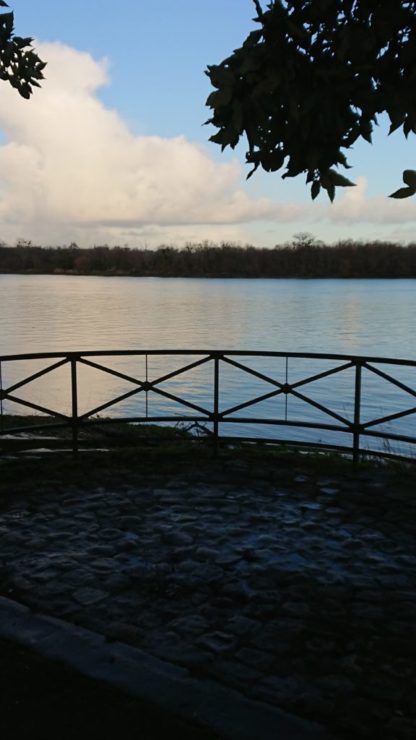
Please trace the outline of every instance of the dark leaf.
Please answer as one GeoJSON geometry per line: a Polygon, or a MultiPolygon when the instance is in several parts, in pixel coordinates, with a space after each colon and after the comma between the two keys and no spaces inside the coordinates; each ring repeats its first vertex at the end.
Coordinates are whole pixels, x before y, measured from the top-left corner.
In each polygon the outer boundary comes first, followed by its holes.
{"type": "Polygon", "coordinates": [[[207,74],[210,78],[212,85],[217,88],[221,88],[225,86],[232,86],[235,81],[235,76],[233,72],[228,68],[222,65],[215,65],[211,66],[208,66],[207,74]]]}
{"type": "Polygon", "coordinates": [[[227,146],[235,146],[238,142],[238,135],[231,127],[226,129],[221,129],[218,133],[211,136],[209,140],[215,143],[220,144],[223,150],[227,146]]]}
{"type": "Polygon", "coordinates": [[[313,200],[318,196],[321,188],[320,182],[315,180],[312,185],[311,188],[311,196],[313,200]]]}
{"type": "Polygon", "coordinates": [[[243,127],[243,111],[241,103],[237,100],[233,101],[233,106],[232,121],[233,127],[239,134],[242,133],[243,127]]]}
{"type": "Polygon", "coordinates": [[[410,187],[415,188],[416,188],[416,170],[405,170],[403,173],[403,179],[404,183],[410,187]]]}
{"type": "MultiPolygon", "coordinates": [[[[258,153],[258,161],[250,161],[256,170],[260,163],[267,171],[275,171],[282,166],[278,157],[273,161],[273,152],[282,151],[288,168],[283,177],[294,177],[304,172],[316,198],[318,175],[332,202],[337,186],[350,187],[354,184],[336,171],[338,165],[349,167],[343,152],[362,137],[370,142],[377,116],[388,113],[391,133],[402,126],[405,135],[416,131],[414,93],[416,82],[416,11],[411,0],[299,0],[269,1],[266,9],[257,15],[258,30],[250,34],[244,44],[218,65],[209,67],[208,73],[219,97],[210,96],[208,103],[213,109],[212,123],[220,130],[228,130],[226,144],[233,146],[243,133],[247,134],[248,151],[258,153]]],[[[217,142],[224,144],[223,134],[217,142]]]]}
{"type": "Polygon", "coordinates": [[[333,184],[329,184],[326,188],[329,199],[330,199],[331,203],[334,201],[335,195],[335,185],[333,184]]]}
{"type": "Polygon", "coordinates": [[[391,198],[401,199],[409,197],[415,194],[416,192],[416,188],[412,187],[407,187],[405,188],[401,188],[388,196],[391,198]]]}
{"type": "Polygon", "coordinates": [[[355,186],[355,184],[334,170],[330,168],[328,175],[330,179],[330,183],[336,186],[347,187],[351,186],[355,186]]]}
{"type": "Polygon", "coordinates": [[[258,168],[259,167],[259,163],[256,163],[252,170],[248,173],[246,178],[247,180],[251,178],[251,177],[258,168]]]}
{"type": "Polygon", "coordinates": [[[230,101],[232,96],[232,88],[223,88],[223,89],[212,92],[209,96],[206,102],[206,105],[214,109],[223,106],[227,105],[230,101]]]}
{"type": "Polygon", "coordinates": [[[366,122],[366,123],[361,124],[360,129],[361,136],[367,141],[371,144],[372,142],[372,126],[370,122],[366,122]]]}

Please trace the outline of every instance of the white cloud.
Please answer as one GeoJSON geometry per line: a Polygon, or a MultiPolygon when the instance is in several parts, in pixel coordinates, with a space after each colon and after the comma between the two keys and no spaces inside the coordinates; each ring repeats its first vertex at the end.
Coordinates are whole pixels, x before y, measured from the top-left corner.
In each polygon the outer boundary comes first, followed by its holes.
{"type": "MultiPolygon", "coordinates": [[[[158,244],[162,242],[178,244],[201,239],[247,241],[248,235],[272,233],[260,242],[272,244],[279,240],[278,232],[294,233],[318,224],[324,239],[326,230],[363,224],[363,232],[372,224],[386,230],[386,225],[409,226],[416,221],[416,199],[401,201],[367,197],[365,177],[357,178],[357,187],[338,191],[335,203],[331,207],[324,195],[312,205],[307,190],[300,189],[299,203],[280,202],[276,199],[251,197],[242,185],[245,173],[237,160],[219,163],[212,159],[205,148],[182,137],[135,136],[117,112],[106,107],[96,93],[109,81],[107,60],[97,61],[88,54],[58,43],[38,44],[36,49],[48,63],[45,81],[29,101],[23,100],[6,83],[0,83],[0,128],[4,133],[6,142],[0,145],[0,239],[12,243],[20,237],[46,244],[77,242],[81,245],[100,243],[158,244]]],[[[277,197],[287,192],[278,175],[271,175],[277,197]]]]}
{"type": "Polygon", "coordinates": [[[363,175],[356,179],[356,187],[346,188],[341,198],[335,202],[328,210],[328,219],[335,223],[359,223],[382,224],[402,224],[416,221],[416,202],[415,197],[401,200],[393,199],[386,196],[367,197],[367,179],[363,175]]]}
{"type": "Polygon", "coordinates": [[[203,238],[243,238],[245,223],[266,219],[289,221],[301,215],[302,207],[280,205],[266,198],[251,199],[240,186],[241,169],[238,161],[218,163],[211,159],[203,148],[180,137],[165,139],[155,136],[134,136],[117,112],[106,108],[96,95],[98,89],[108,81],[107,60],[96,61],[90,55],[56,43],[36,45],[40,56],[48,61],[45,82],[29,101],[22,100],[7,84],[0,85],[0,127],[5,133],[7,141],[0,148],[0,216],[2,227],[0,238],[9,241],[22,237],[49,243],[76,239],[81,245],[102,241],[134,241],[134,235],[152,242],[164,238],[172,241],[203,238]]]}

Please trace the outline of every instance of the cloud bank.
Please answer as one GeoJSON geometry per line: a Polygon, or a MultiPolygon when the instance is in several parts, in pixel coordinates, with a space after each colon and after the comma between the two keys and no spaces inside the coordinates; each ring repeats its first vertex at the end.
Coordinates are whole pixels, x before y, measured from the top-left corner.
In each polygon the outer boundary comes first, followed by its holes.
{"type": "Polygon", "coordinates": [[[84,245],[101,242],[146,241],[160,243],[161,239],[224,238],[241,238],[244,233],[242,225],[259,220],[289,220],[296,216],[301,207],[285,207],[265,198],[251,199],[240,186],[241,168],[237,161],[218,163],[209,157],[204,148],[181,137],[167,139],[155,136],[134,136],[118,113],[105,107],[97,96],[97,90],[108,82],[107,61],[95,61],[91,56],[58,43],[36,44],[40,56],[48,61],[47,78],[29,101],[21,100],[9,86],[0,85],[0,125],[7,142],[0,146],[0,238],[7,241],[22,237],[49,243],[75,240],[84,245]]]}
{"type": "Polygon", "coordinates": [[[6,83],[0,83],[0,129],[4,135],[0,150],[0,239],[11,244],[21,237],[44,244],[61,244],[75,241],[82,246],[103,243],[153,246],[164,242],[176,244],[205,239],[247,241],[247,234],[271,232],[271,243],[279,242],[279,231],[291,229],[292,233],[318,224],[323,237],[326,225],[338,225],[340,230],[353,224],[408,226],[416,220],[415,199],[400,202],[382,198],[367,198],[365,178],[359,178],[357,187],[344,189],[331,207],[324,196],[312,204],[306,189],[302,192],[303,202],[283,203],[267,198],[252,198],[242,186],[244,174],[238,160],[219,163],[210,157],[205,148],[182,137],[135,136],[117,112],[106,107],[98,96],[100,88],[109,82],[107,60],[97,61],[88,54],[58,43],[37,43],[36,47],[42,57],[48,61],[47,78],[29,101],[23,100],[6,83]]]}
{"type": "MultiPolygon", "coordinates": [[[[416,220],[416,207],[414,198],[409,198],[402,200],[393,199],[383,196],[367,198],[367,181],[366,177],[361,176],[356,179],[356,188],[346,188],[343,197],[335,201],[329,211],[328,218],[335,223],[365,223],[390,225],[408,223],[416,220]]],[[[395,190],[394,183],[392,189],[395,190]]]]}

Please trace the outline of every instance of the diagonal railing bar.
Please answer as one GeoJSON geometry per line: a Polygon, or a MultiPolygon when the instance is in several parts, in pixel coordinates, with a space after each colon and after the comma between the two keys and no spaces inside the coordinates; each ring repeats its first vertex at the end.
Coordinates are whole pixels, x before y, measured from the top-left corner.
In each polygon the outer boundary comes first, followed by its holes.
{"type": "MultiPolygon", "coordinates": [[[[268,393],[245,402],[228,409],[221,411],[221,418],[237,411],[281,394],[285,392],[286,396],[290,394],[296,395],[293,390],[295,388],[339,372],[343,370],[348,369],[354,366],[352,362],[349,362],[340,367],[331,369],[292,384],[284,383],[285,384],[273,381],[280,386],[279,390],[268,393]]],[[[331,415],[349,425],[349,421],[329,410],[326,411],[331,415]]],[[[307,397],[298,393],[298,397],[305,401],[307,397]]],[[[313,405],[316,402],[310,401],[313,405]]]]}
{"type": "Polygon", "coordinates": [[[156,392],[178,402],[195,409],[209,416],[211,412],[199,406],[183,400],[178,397],[156,388],[154,386],[172,377],[174,377],[186,371],[209,361],[210,357],[194,362],[173,372],[160,377],[153,381],[140,381],[124,374],[111,370],[92,362],[81,359],[79,361],[85,364],[110,373],[111,374],[132,382],[140,386],[105,403],[79,416],[79,420],[83,420],[103,410],[144,390],[156,392]]]}
{"type": "Polygon", "coordinates": [[[37,372],[14,384],[3,391],[6,393],[13,392],[18,389],[39,378],[68,363],[68,359],[66,358],[62,360],[37,372]]]}
{"type": "Polygon", "coordinates": [[[78,415],[78,419],[81,420],[86,419],[97,413],[118,403],[143,391],[145,389],[142,387],[138,388],[135,388],[117,397],[110,400],[91,410],[82,414],[78,415]]]}
{"type": "Polygon", "coordinates": [[[51,410],[43,406],[30,402],[24,400],[12,395],[8,394],[4,397],[8,400],[23,406],[42,412],[50,416],[61,418],[66,420],[70,420],[70,417],[57,411],[51,410]]]}
{"type": "Polygon", "coordinates": [[[245,372],[273,385],[277,387],[281,388],[283,384],[264,374],[259,372],[225,356],[221,356],[222,361],[244,371],[245,372]]]}
{"type": "Polygon", "coordinates": [[[152,387],[174,377],[175,377],[196,367],[207,363],[211,361],[211,356],[208,356],[201,359],[191,363],[167,374],[159,377],[152,381],[149,381],[149,386],[151,385],[152,387]]]}
{"type": "Polygon", "coordinates": [[[341,366],[336,367],[331,369],[295,382],[290,384],[291,388],[296,388],[306,384],[308,384],[318,380],[341,372],[351,368],[355,366],[353,362],[348,362],[341,366]]]}
{"type": "Polygon", "coordinates": [[[335,368],[330,369],[290,384],[280,383],[272,378],[249,367],[229,358],[224,355],[221,359],[225,362],[238,368],[249,374],[250,374],[274,385],[280,387],[283,385],[287,385],[291,388],[295,388],[315,381],[343,371],[355,366],[354,363],[351,361],[335,368]]]}
{"type": "Polygon", "coordinates": [[[287,392],[296,397],[318,409],[324,413],[334,418],[343,423],[351,430],[353,425],[351,421],[340,415],[316,401],[295,390],[290,390],[287,392]]]}
{"type": "Polygon", "coordinates": [[[384,379],[415,397],[416,397],[416,391],[413,389],[384,372],[367,363],[364,363],[363,366],[365,368],[384,379]]]}
{"type": "Polygon", "coordinates": [[[139,380],[138,379],[128,375],[94,362],[81,357],[78,360],[79,364],[80,363],[114,376],[132,383],[138,385],[142,386],[144,382],[139,380]]]}
{"type": "Polygon", "coordinates": [[[416,413],[416,407],[412,407],[404,411],[402,411],[392,414],[367,422],[361,424],[362,429],[366,429],[366,428],[398,419],[405,417],[412,414],[416,413]]]}
{"type": "MultiPolygon", "coordinates": [[[[350,428],[351,426],[351,421],[336,413],[321,404],[294,390],[292,385],[286,385],[270,378],[239,363],[224,356],[224,361],[260,378],[278,387],[281,392],[288,393],[298,398],[343,423],[350,428]]],[[[342,368],[336,368],[326,372],[326,374],[334,374],[334,372],[339,372],[342,368]]],[[[348,367],[352,366],[348,362],[348,367]]]]}
{"type": "MultiPolygon", "coordinates": [[[[81,356],[77,361],[81,363],[128,381],[137,385],[144,386],[145,382],[121,372],[107,367],[95,362],[88,360],[81,356]]],[[[146,385],[153,385],[158,384],[187,371],[210,361],[210,356],[199,360],[189,364],[158,378],[151,382],[146,381],[146,385]]]]}
{"type": "Polygon", "coordinates": [[[116,376],[140,386],[98,406],[83,414],[78,417],[81,420],[87,419],[92,416],[132,396],[143,391],[153,391],[192,408],[209,416],[210,412],[201,407],[183,400],[173,395],[154,387],[156,385],[200,365],[204,364],[210,360],[210,356],[202,359],[191,363],[179,369],[158,378],[152,381],[142,381],[120,372],[106,367],[95,362],[81,358],[79,360],[82,364],[90,366],[116,376]]]}
{"type": "Polygon", "coordinates": [[[240,410],[277,396],[284,393],[284,389],[278,389],[268,393],[237,405],[233,407],[223,410],[219,413],[219,417],[222,419],[223,417],[236,412],[240,410]]]}
{"type": "MultiPolygon", "coordinates": [[[[49,417],[30,425],[0,426],[0,439],[9,433],[60,428],[72,429],[72,450],[77,452],[79,431],[87,426],[118,422],[158,423],[183,421],[213,425],[213,432],[208,430],[216,451],[220,438],[220,426],[240,425],[301,428],[348,434],[351,438],[351,446],[341,447],[322,440],[316,443],[310,441],[307,434],[300,435],[298,440],[283,440],[272,434],[270,441],[313,446],[329,449],[337,448],[352,452],[354,462],[358,461],[361,455],[376,454],[408,460],[411,452],[406,449],[406,457],[381,449],[379,440],[415,445],[416,437],[409,434],[409,422],[402,434],[396,434],[384,429],[378,430],[382,424],[416,415],[416,405],[398,412],[394,410],[394,399],[388,401],[387,411],[394,411],[362,423],[361,413],[364,402],[361,379],[362,367],[416,399],[416,390],[373,365],[396,365],[416,368],[416,361],[349,355],[351,356],[310,353],[289,353],[262,351],[212,350],[129,350],[40,353],[36,354],[0,356],[0,370],[3,361],[32,360],[47,360],[51,364],[13,384],[6,390],[0,388],[0,407],[4,414],[3,400],[49,417]],[[13,392],[69,363],[71,367],[70,386],[72,401],[71,412],[67,415],[20,397],[13,392]],[[78,414],[78,394],[85,379],[77,377],[78,362],[131,384],[131,388],[81,415],[78,414]],[[351,369],[355,370],[352,386],[353,422],[326,405],[301,392],[304,386],[351,369]],[[272,386],[271,390],[219,411],[220,388],[220,361],[272,386]],[[129,416],[128,412],[119,418],[97,418],[97,414],[143,392],[147,395],[151,391],[181,407],[191,410],[186,414],[184,410],[173,408],[159,414],[149,415],[147,407],[145,415],[129,416]],[[276,418],[274,411],[267,419],[262,417],[261,403],[284,394],[286,402],[290,395],[330,418],[326,421],[311,413],[311,421],[284,417],[276,418]],[[211,390],[212,411],[200,406],[197,395],[194,401],[182,398],[180,394],[193,398],[195,394],[182,377],[187,371],[208,363],[214,363],[214,374],[207,379],[207,390],[211,390]],[[295,360],[330,360],[341,364],[289,383],[288,374],[288,359],[295,360]],[[149,382],[147,367],[148,358],[159,356],[173,359],[174,355],[200,358],[149,382]],[[117,356],[144,357],[146,362],[146,378],[141,380],[130,374],[105,366],[103,358],[117,356]],[[269,368],[264,372],[247,367],[244,358],[264,358],[281,358],[286,361],[286,380],[281,382],[268,375],[269,368]],[[179,377],[172,390],[178,389],[178,395],[160,387],[164,382],[179,377]],[[255,418],[246,417],[243,410],[255,406],[259,409],[255,418]],[[360,446],[360,435],[371,441],[364,448],[360,446]]],[[[40,400],[47,397],[42,385],[40,400]]],[[[261,437],[254,435],[250,441],[259,441],[261,437]]],[[[222,389],[226,399],[227,386],[222,389]]],[[[229,434],[224,439],[233,439],[229,434]]]]}
{"type": "MultiPolygon", "coordinates": [[[[191,408],[204,414],[209,418],[213,416],[212,412],[202,407],[191,402],[185,400],[175,395],[162,390],[153,386],[149,389],[156,393],[187,407],[191,408]]],[[[153,385],[150,382],[149,385],[153,385]]]]}

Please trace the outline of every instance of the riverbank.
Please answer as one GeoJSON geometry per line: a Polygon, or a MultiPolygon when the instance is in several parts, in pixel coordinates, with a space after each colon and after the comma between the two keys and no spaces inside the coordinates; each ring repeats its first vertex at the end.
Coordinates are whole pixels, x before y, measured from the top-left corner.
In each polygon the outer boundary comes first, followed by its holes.
{"type": "Polygon", "coordinates": [[[66,247],[40,247],[30,243],[7,247],[0,244],[0,272],[7,274],[45,274],[125,276],[141,277],[274,278],[415,278],[415,244],[406,245],[390,242],[343,241],[329,245],[315,240],[311,235],[303,234],[294,239],[292,244],[278,245],[272,249],[223,243],[217,245],[206,242],[188,245],[184,248],[176,248],[166,245],[153,249],[99,246],[81,249],[74,245],[66,247]]]}
{"type": "Polygon", "coordinates": [[[35,611],[53,615],[121,641],[183,668],[191,677],[216,682],[254,700],[328,727],[335,737],[406,739],[414,735],[416,724],[414,709],[416,636],[414,625],[416,573],[414,473],[390,467],[352,469],[350,463],[323,456],[313,459],[298,455],[286,459],[280,455],[238,452],[214,459],[196,451],[192,460],[183,453],[162,456],[156,450],[130,452],[65,456],[35,452],[22,464],[12,459],[2,462],[0,526],[3,544],[1,588],[3,595],[30,606],[35,611]]]}

